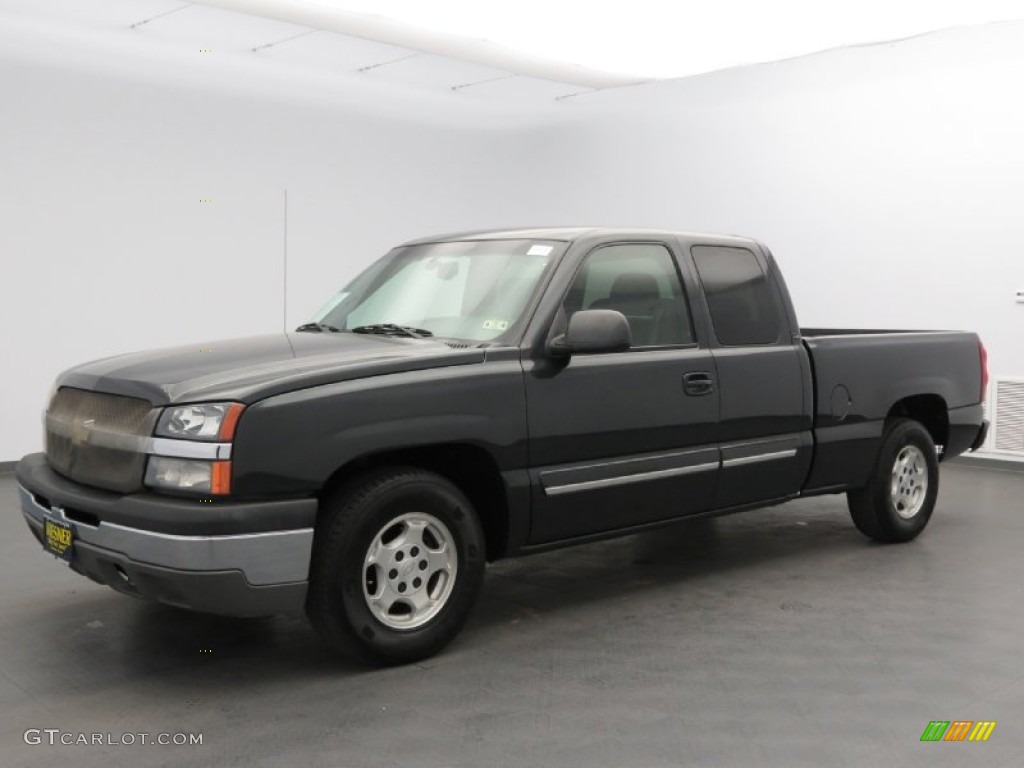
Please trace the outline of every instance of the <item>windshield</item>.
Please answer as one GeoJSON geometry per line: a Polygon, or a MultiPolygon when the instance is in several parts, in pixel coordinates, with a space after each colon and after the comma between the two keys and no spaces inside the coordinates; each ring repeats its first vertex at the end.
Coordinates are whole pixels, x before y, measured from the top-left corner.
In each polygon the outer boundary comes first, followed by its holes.
{"type": "Polygon", "coordinates": [[[482,342],[495,340],[518,329],[528,303],[541,279],[566,244],[553,241],[517,240],[483,240],[416,245],[395,249],[369,268],[329,302],[314,319],[323,326],[343,331],[402,326],[432,336],[482,342]]]}

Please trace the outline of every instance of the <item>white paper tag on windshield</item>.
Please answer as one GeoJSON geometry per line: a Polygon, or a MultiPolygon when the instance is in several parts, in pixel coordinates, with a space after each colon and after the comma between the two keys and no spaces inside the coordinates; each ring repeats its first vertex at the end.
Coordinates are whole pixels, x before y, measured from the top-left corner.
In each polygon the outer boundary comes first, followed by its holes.
{"type": "Polygon", "coordinates": [[[549,245],[535,244],[537,245],[532,245],[528,251],[527,255],[532,256],[546,256],[550,254],[554,247],[549,245]]]}

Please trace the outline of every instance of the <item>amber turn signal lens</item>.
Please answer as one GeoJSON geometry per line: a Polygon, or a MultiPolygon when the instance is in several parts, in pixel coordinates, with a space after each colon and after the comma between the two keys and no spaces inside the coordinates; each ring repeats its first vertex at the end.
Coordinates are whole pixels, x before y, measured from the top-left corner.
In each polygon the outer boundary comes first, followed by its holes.
{"type": "Polygon", "coordinates": [[[245,408],[244,404],[236,403],[232,403],[228,407],[223,417],[218,435],[218,439],[222,441],[232,441],[240,417],[245,408]]]}
{"type": "Polygon", "coordinates": [[[218,461],[212,463],[211,486],[210,494],[214,495],[226,495],[230,493],[231,483],[231,461],[218,461]]]}

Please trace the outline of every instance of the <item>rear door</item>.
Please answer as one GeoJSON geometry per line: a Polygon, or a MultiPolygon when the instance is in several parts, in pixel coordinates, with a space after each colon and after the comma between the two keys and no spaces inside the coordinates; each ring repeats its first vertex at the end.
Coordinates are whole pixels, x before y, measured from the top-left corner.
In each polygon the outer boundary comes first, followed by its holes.
{"type": "Polygon", "coordinates": [[[564,323],[576,310],[605,308],[623,312],[631,326],[633,345],[629,351],[591,355],[577,354],[566,360],[553,360],[538,351],[525,363],[533,508],[530,542],[541,543],[644,524],[710,509],[714,502],[719,462],[717,431],[719,401],[710,349],[697,343],[673,244],[666,242],[622,242],[597,245],[577,265],[563,265],[576,273],[567,277],[559,314],[564,323]]]}
{"type": "Polygon", "coordinates": [[[721,508],[790,497],[798,494],[809,469],[812,451],[809,381],[807,358],[786,307],[784,289],[773,280],[772,266],[765,255],[751,248],[694,243],[688,255],[699,277],[704,307],[711,322],[710,344],[717,371],[720,394],[720,441],[722,464],[715,506],[721,508]]]}

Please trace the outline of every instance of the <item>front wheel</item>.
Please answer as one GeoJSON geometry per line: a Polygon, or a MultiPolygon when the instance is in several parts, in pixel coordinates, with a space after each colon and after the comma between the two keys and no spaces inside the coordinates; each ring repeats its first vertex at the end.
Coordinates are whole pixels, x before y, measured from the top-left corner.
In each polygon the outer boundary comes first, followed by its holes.
{"type": "Polygon", "coordinates": [[[334,648],[368,663],[393,664],[415,661],[434,654],[452,640],[467,619],[481,586],[485,563],[484,534],[470,502],[456,486],[435,473],[413,468],[378,469],[358,479],[325,503],[323,518],[318,525],[311,567],[307,614],[324,640],[334,648]]]}
{"type": "Polygon", "coordinates": [[[935,445],[929,433],[919,422],[909,419],[899,419],[887,424],[873,475],[865,487],[848,493],[848,504],[855,526],[867,536],[880,542],[904,542],[912,540],[926,527],[937,499],[939,471],[935,445]]]}

